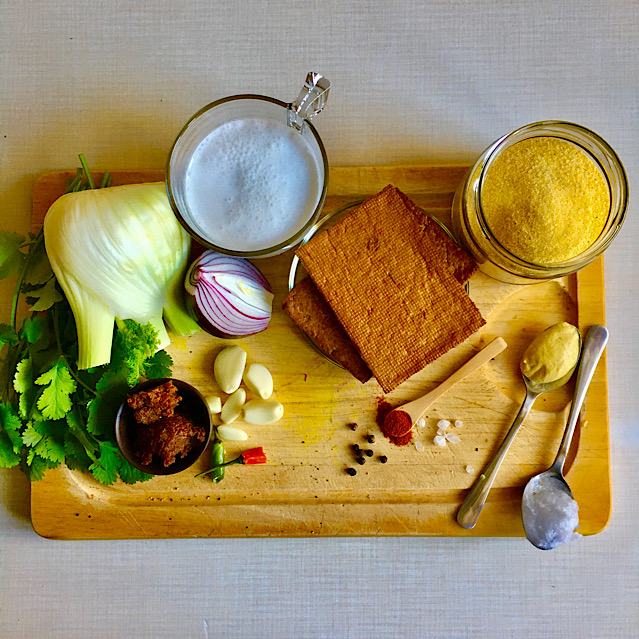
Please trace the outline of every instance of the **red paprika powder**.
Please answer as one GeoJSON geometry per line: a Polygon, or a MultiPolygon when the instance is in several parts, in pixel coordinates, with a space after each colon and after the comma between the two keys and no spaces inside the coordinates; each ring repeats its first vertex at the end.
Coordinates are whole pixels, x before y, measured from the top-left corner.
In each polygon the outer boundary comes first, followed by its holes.
{"type": "Polygon", "coordinates": [[[382,432],[391,442],[399,446],[408,444],[412,439],[412,420],[406,412],[399,410],[394,411],[392,405],[384,400],[379,400],[376,421],[382,432]]]}
{"type": "Polygon", "coordinates": [[[401,437],[407,434],[412,428],[412,421],[409,415],[405,412],[401,410],[392,410],[386,417],[384,421],[382,430],[387,437],[401,437]]]}
{"type": "Polygon", "coordinates": [[[406,434],[400,437],[392,437],[392,436],[388,438],[392,443],[398,446],[403,446],[408,444],[412,440],[413,436],[413,431],[411,430],[406,434]]]}

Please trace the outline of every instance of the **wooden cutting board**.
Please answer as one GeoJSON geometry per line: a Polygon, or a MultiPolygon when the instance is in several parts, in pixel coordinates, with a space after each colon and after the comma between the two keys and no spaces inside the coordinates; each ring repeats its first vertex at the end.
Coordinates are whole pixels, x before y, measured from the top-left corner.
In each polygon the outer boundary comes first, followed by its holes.
{"type": "MultiPolygon", "coordinates": [[[[500,283],[480,273],[471,279],[470,294],[488,322],[482,330],[391,393],[386,399],[394,404],[410,400],[436,386],[494,337],[500,335],[510,344],[506,351],[440,398],[427,413],[426,426],[418,430],[415,439],[423,445],[421,452],[413,445],[398,448],[385,440],[375,424],[376,406],[383,393],[374,380],[362,385],[316,352],[280,309],[285,294],[292,252],[258,262],[275,291],[274,314],[267,332],[237,341],[248,352],[249,360],[264,363],[273,373],[276,397],[285,406],[285,417],[273,426],[245,426],[250,435],[248,442],[227,445],[227,458],[248,447],[263,445],[270,461],[264,466],[231,466],[221,484],[193,476],[208,466],[208,451],[193,469],[142,484],[103,486],[88,476],[62,467],[48,472],[43,480],[32,485],[32,524],[40,536],[57,539],[264,536],[418,536],[523,536],[520,514],[521,493],[528,478],[550,466],[560,442],[572,386],[539,398],[507,456],[476,528],[467,531],[455,522],[455,514],[466,492],[498,446],[516,414],[525,391],[516,367],[525,347],[538,332],[561,319],[577,323],[583,334],[594,323],[605,323],[603,264],[601,257],[574,277],[524,287],[500,283]],[[462,441],[441,448],[433,444],[439,419],[462,420],[463,426],[451,429],[462,441]],[[362,467],[355,463],[351,446],[356,443],[375,452],[362,467]],[[356,467],[357,476],[347,475],[347,467],[356,467]],[[369,434],[376,436],[373,445],[363,439],[369,434]],[[359,424],[355,432],[347,426],[352,422],[359,424]]],[[[601,531],[608,522],[611,505],[606,363],[605,352],[590,387],[569,461],[568,479],[580,508],[581,533],[588,535],[601,531]]],[[[372,195],[391,182],[409,195],[427,211],[447,223],[454,191],[466,172],[467,166],[332,167],[325,212],[372,195]]],[[[229,343],[203,333],[174,340],[169,349],[175,361],[174,376],[191,382],[206,395],[217,393],[212,371],[215,354],[229,343]]],[[[61,194],[68,171],[41,175],[33,190],[33,226],[38,229],[50,204],[61,194]]],[[[114,172],[113,184],[163,180],[162,171],[114,172]]]]}

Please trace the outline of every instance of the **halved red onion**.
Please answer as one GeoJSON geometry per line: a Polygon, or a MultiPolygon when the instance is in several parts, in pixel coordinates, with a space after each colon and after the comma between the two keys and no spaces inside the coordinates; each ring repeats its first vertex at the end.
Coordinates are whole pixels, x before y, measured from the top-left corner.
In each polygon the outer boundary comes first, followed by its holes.
{"type": "Polygon", "coordinates": [[[251,335],[266,329],[271,316],[273,295],[269,283],[260,271],[251,263],[245,259],[221,254],[208,249],[190,266],[185,279],[185,288],[188,294],[189,306],[198,324],[206,331],[216,336],[231,338],[251,335]]]}

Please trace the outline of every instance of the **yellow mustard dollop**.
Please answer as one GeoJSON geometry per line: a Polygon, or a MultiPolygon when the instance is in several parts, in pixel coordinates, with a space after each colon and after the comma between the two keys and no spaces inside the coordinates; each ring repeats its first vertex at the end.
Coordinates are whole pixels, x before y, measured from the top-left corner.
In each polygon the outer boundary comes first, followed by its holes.
{"type": "Polygon", "coordinates": [[[535,383],[549,383],[558,380],[566,375],[575,367],[580,355],[580,334],[576,327],[566,322],[560,322],[550,327],[538,335],[527,348],[520,363],[520,367],[522,374],[535,383]]]}

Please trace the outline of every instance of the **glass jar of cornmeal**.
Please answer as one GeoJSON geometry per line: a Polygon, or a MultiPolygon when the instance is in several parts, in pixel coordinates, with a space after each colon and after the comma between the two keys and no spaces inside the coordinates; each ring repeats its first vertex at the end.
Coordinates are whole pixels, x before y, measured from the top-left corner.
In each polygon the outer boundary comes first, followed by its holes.
{"type": "Polygon", "coordinates": [[[627,178],[622,164],[614,150],[597,134],[579,125],[558,121],[543,121],[522,127],[496,141],[479,157],[456,192],[452,212],[453,231],[460,242],[479,264],[481,270],[494,278],[511,283],[529,283],[560,277],[577,271],[599,256],[609,245],[620,229],[626,213],[628,194],[627,178]]]}

